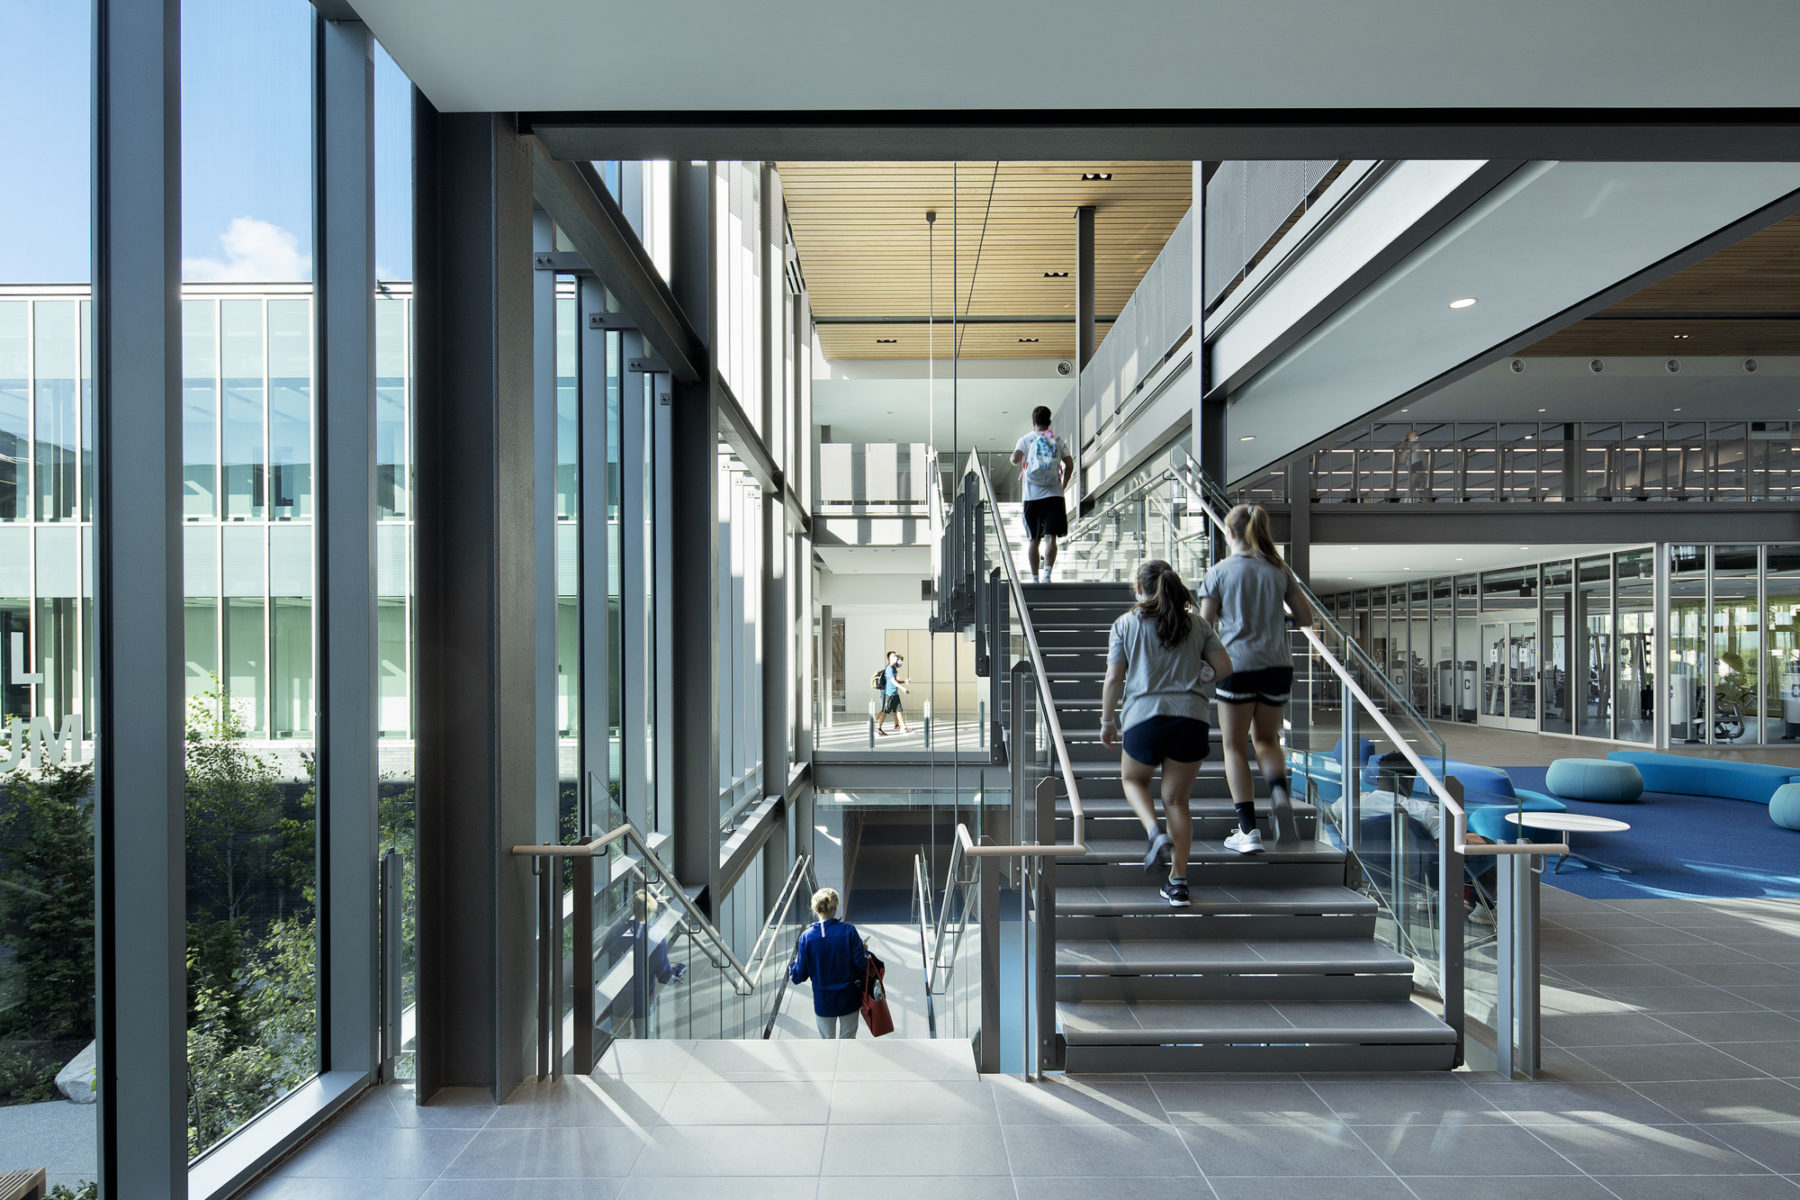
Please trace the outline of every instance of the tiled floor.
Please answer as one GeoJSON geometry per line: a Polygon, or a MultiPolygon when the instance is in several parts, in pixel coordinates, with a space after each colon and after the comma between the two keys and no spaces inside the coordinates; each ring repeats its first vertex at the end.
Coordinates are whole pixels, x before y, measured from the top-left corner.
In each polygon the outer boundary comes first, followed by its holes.
{"type": "MultiPolygon", "coordinates": [[[[1504,730],[1432,720],[1431,727],[1443,738],[1449,755],[1460,760],[1496,766],[1544,765],[1563,757],[1603,757],[1614,749],[1651,749],[1647,747],[1539,733],[1504,730]]],[[[1675,745],[1662,752],[1716,758],[1720,760],[1763,763],[1800,768],[1800,742],[1757,747],[1675,745]]]]}
{"type": "Polygon", "coordinates": [[[465,1093],[421,1110],[402,1089],[372,1092],[250,1194],[257,1200],[626,1197],[834,1198],[838,1196],[1021,1200],[1142,1195],[1353,1200],[1605,1199],[1800,1197],[1800,902],[1751,900],[1589,901],[1547,887],[1543,930],[1545,1067],[1542,1080],[1520,1083],[1468,1072],[1421,1076],[1076,1076],[1038,1084],[974,1074],[965,1046],[944,1042],[633,1043],[597,1078],[528,1085],[502,1107],[465,1093]]]}

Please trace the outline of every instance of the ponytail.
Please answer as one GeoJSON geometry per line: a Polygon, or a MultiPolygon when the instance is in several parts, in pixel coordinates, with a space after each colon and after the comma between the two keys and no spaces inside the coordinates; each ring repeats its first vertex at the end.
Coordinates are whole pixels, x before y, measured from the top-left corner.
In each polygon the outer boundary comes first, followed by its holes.
{"type": "Polygon", "coordinates": [[[1246,505],[1240,504],[1229,511],[1225,518],[1225,525],[1234,537],[1246,544],[1253,553],[1277,567],[1285,569],[1286,565],[1279,553],[1272,537],[1267,511],[1259,505],[1246,505]]]}
{"type": "Polygon", "coordinates": [[[1164,560],[1151,560],[1142,565],[1138,573],[1137,586],[1143,597],[1134,608],[1141,616],[1155,621],[1158,638],[1165,647],[1173,648],[1184,642],[1191,630],[1193,596],[1171,565],[1164,560]]]}

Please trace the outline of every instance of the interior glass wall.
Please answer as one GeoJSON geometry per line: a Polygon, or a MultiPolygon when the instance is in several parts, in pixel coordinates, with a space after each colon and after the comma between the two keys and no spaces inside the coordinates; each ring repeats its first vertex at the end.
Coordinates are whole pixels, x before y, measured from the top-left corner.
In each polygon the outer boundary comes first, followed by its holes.
{"type": "Polygon", "coordinates": [[[1641,549],[1621,552],[1614,556],[1614,626],[1615,630],[1613,736],[1618,740],[1648,743],[1655,741],[1655,550],[1641,549]]]}
{"type": "MultiPolygon", "coordinates": [[[[189,608],[187,831],[189,903],[188,1143],[197,1157],[318,1071],[319,1057],[316,843],[313,780],[313,326],[313,8],[303,0],[244,6],[217,0],[182,0],[182,274],[184,283],[205,286],[186,303],[183,348],[187,574],[199,602],[189,608]]],[[[52,616],[61,600],[45,595],[39,607],[52,616]]]]}

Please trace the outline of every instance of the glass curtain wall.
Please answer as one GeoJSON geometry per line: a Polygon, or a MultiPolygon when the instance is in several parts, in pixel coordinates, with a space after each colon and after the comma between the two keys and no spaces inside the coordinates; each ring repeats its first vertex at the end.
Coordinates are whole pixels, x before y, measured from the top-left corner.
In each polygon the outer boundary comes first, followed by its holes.
{"type": "Polygon", "coordinates": [[[188,1150],[197,1157],[317,1072],[319,1059],[316,843],[313,780],[313,436],[313,8],[302,0],[243,6],[219,0],[182,0],[182,277],[214,290],[184,311],[184,456],[187,467],[186,573],[204,601],[189,610],[187,826],[189,901],[188,1150]]]}
{"type": "Polygon", "coordinates": [[[1756,744],[1762,740],[1763,715],[1762,692],[1759,681],[1763,660],[1761,625],[1762,609],[1758,599],[1760,547],[1739,545],[1712,546],[1711,599],[1712,670],[1709,677],[1712,741],[1717,744],[1756,744]]]}
{"type": "Polygon", "coordinates": [[[1644,743],[1655,741],[1655,551],[1650,549],[1624,551],[1614,555],[1614,736],[1620,740],[1644,743]]]}
{"type": "Polygon", "coordinates": [[[93,754],[94,439],[90,244],[93,5],[8,5],[6,69],[0,72],[0,108],[15,115],[7,135],[8,158],[18,166],[0,220],[0,831],[0,1078],[0,1112],[32,1123],[26,1141],[60,1151],[48,1182],[73,1189],[97,1177],[94,1108],[73,1102],[94,1096],[85,1079],[60,1090],[56,1076],[90,1050],[95,1036],[93,754]]]}
{"type": "Polygon", "coordinates": [[[1707,614],[1707,584],[1708,546],[1671,546],[1669,552],[1668,736],[1673,743],[1710,741],[1706,683],[1710,677],[1710,645],[1704,634],[1707,614]]]}

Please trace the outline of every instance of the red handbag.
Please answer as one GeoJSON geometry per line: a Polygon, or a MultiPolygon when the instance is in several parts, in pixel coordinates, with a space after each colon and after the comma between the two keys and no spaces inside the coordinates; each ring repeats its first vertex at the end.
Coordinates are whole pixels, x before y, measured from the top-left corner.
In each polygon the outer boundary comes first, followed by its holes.
{"type": "Polygon", "coordinates": [[[872,1036],[878,1037],[894,1032],[894,1024],[886,1001],[884,984],[885,966],[871,951],[867,956],[861,1003],[861,1015],[872,1036]]]}

